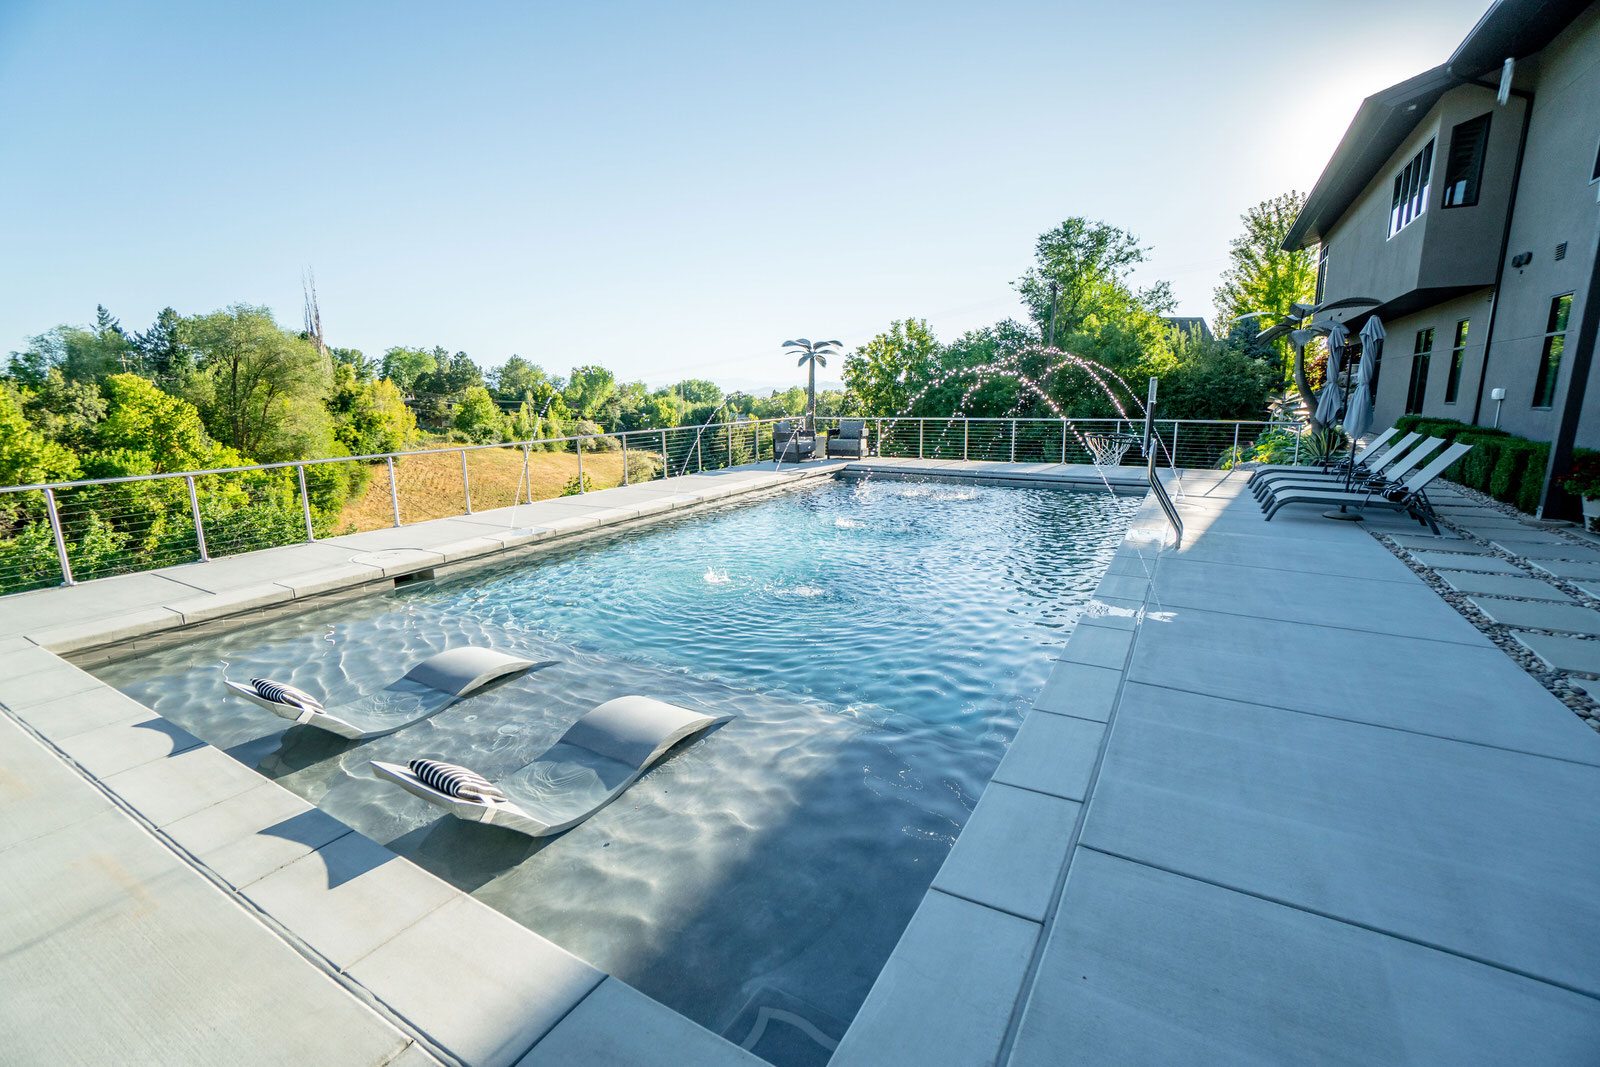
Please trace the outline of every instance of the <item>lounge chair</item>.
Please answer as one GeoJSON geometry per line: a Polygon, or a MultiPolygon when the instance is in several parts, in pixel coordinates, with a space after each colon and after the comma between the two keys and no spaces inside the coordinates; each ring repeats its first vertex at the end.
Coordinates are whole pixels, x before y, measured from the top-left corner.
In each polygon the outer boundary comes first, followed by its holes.
{"type": "Polygon", "coordinates": [[[808,459],[814,455],[816,442],[814,432],[803,427],[797,428],[791,420],[782,420],[774,425],[773,436],[774,457],[776,462],[793,462],[808,459]]]}
{"type": "Polygon", "coordinates": [[[1310,488],[1297,488],[1278,494],[1266,514],[1266,520],[1270,521],[1280,508],[1293,504],[1308,504],[1327,507],[1344,506],[1364,510],[1371,508],[1406,512],[1437,534],[1439,530],[1434,512],[1425,492],[1426,487],[1450,466],[1471,450],[1471,445],[1455,443],[1402,485],[1393,485],[1371,492],[1349,492],[1310,488]]]}
{"type": "Polygon", "coordinates": [[[1396,462],[1390,463],[1392,452],[1367,475],[1351,478],[1346,485],[1347,475],[1306,476],[1298,479],[1281,479],[1265,485],[1255,494],[1265,509],[1275,494],[1289,488],[1342,489],[1348,491],[1370,492],[1398,482],[1447,442],[1442,438],[1428,438],[1401,456],[1394,456],[1396,462]]]}
{"type": "Polygon", "coordinates": [[[827,431],[825,454],[827,458],[850,458],[857,459],[866,458],[868,451],[868,436],[865,419],[846,419],[841,421],[838,428],[827,431]]]}
{"type": "MultiPolygon", "coordinates": [[[[1255,482],[1258,478],[1279,472],[1299,472],[1303,473],[1330,472],[1336,468],[1342,473],[1348,466],[1347,457],[1328,456],[1322,461],[1312,464],[1276,464],[1264,465],[1253,469],[1247,484],[1255,482]]],[[[1398,427],[1390,427],[1369,441],[1353,458],[1358,467],[1374,457],[1381,448],[1395,435],[1399,432],[1398,427]]],[[[1412,434],[1409,439],[1414,440],[1420,435],[1412,434]]]]}
{"type": "MultiPolygon", "coordinates": [[[[1256,470],[1247,483],[1259,497],[1264,487],[1277,481],[1328,478],[1344,479],[1351,470],[1351,464],[1343,463],[1336,467],[1282,465],[1256,470]]],[[[1376,441],[1360,451],[1355,458],[1354,470],[1357,478],[1394,463],[1416,442],[1421,440],[1421,434],[1411,431],[1390,447],[1380,450],[1376,441]]]]}
{"type": "Polygon", "coordinates": [[[254,679],[248,684],[223,679],[228,690],[285,718],[348,738],[359,740],[387,735],[433,716],[467,694],[500,677],[535,667],[536,663],[488,649],[466,646],[438,653],[413,666],[406,674],[379,692],[329,711],[317,698],[294,687],[264,679],[254,679]]]}
{"type": "Polygon", "coordinates": [[[583,822],[622,793],[677,743],[731,718],[699,713],[642,696],[624,696],[605,702],[579,718],[538,760],[494,783],[465,768],[430,760],[414,760],[407,766],[372,761],[373,775],[396,784],[461,819],[504,827],[537,838],[559,833],[583,822]]]}

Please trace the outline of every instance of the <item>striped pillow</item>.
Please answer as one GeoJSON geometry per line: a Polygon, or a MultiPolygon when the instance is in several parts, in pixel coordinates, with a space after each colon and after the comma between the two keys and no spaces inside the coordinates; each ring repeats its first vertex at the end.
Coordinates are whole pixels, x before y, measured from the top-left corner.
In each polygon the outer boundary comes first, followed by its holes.
{"type": "Polygon", "coordinates": [[[477,800],[491,798],[503,800],[507,799],[504,793],[483,777],[463,767],[429,759],[414,759],[409,762],[409,769],[426,785],[449,796],[477,800]]]}
{"type": "Polygon", "coordinates": [[[257,694],[269,701],[306,710],[323,711],[323,705],[317,698],[295,687],[259,678],[252,678],[251,683],[257,694]]]}

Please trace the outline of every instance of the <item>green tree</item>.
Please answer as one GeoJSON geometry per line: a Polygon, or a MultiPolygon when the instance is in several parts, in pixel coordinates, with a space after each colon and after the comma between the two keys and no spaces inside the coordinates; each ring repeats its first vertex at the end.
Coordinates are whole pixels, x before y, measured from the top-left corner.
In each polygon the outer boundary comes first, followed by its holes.
{"type": "Polygon", "coordinates": [[[189,402],[164,392],[147,380],[131,373],[114,375],[106,380],[107,413],[94,432],[94,464],[103,472],[110,463],[115,469],[129,473],[164,473],[205,468],[216,464],[229,465],[241,457],[221,453],[207,433],[199,412],[189,402]]]}
{"type": "Polygon", "coordinates": [[[887,415],[899,413],[906,408],[917,385],[930,379],[939,361],[940,348],[926,320],[908,318],[891,323],[889,330],[876,336],[847,356],[843,362],[846,408],[866,414],[887,415]]]}
{"type": "Polygon", "coordinates": [[[333,437],[351,455],[372,455],[402,450],[409,444],[416,427],[415,418],[406,406],[397,386],[388,379],[360,380],[351,365],[340,363],[333,368],[333,389],[327,400],[327,407],[334,420],[333,437]]]}
{"type": "Polygon", "coordinates": [[[514,354],[493,374],[493,391],[500,400],[519,401],[529,398],[538,387],[548,383],[548,376],[541,368],[514,354]]]}
{"type": "Polygon", "coordinates": [[[420,377],[435,370],[437,365],[433,353],[419,348],[390,347],[385,353],[381,367],[382,377],[391,381],[403,392],[410,392],[420,377]]]}
{"type": "Polygon", "coordinates": [[[331,444],[330,421],[322,401],[331,391],[331,366],[313,342],[279,328],[267,308],[238,303],[224,310],[184,320],[183,336],[199,356],[200,369],[187,388],[213,436],[243,454],[264,462],[292,458],[314,458],[328,455],[331,444]]]}
{"type": "Polygon", "coordinates": [[[596,364],[574,368],[562,395],[568,409],[579,418],[592,420],[599,416],[615,390],[615,378],[613,372],[596,364]]]}
{"type": "MultiPolygon", "coordinates": [[[[0,485],[21,485],[75,479],[79,474],[79,465],[73,453],[58,443],[52,441],[30,424],[24,413],[24,396],[7,383],[0,382],[0,485]]],[[[18,494],[7,494],[8,499],[18,494]]]]}
{"type": "Polygon", "coordinates": [[[1037,238],[1036,263],[1014,284],[1040,330],[1048,333],[1053,313],[1057,340],[1076,334],[1093,334],[1111,323],[1149,333],[1152,338],[1162,334],[1160,318],[1175,306],[1168,283],[1158,282],[1140,291],[1132,287],[1131,272],[1147,259],[1149,249],[1130,233],[1105,223],[1074,216],[1037,238]]]}
{"type": "Polygon", "coordinates": [[[457,409],[453,422],[455,428],[477,443],[489,443],[498,439],[503,425],[501,413],[486,387],[478,385],[467,388],[462,402],[457,409]]]}
{"type": "MultiPolygon", "coordinates": [[[[1251,207],[1241,218],[1244,230],[1230,242],[1230,263],[1213,295],[1218,316],[1217,334],[1233,337],[1232,321],[1255,311],[1267,313],[1254,321],[1256,330],[1288,313],[1293,302],[1311,303],[1315,295],[1317,254],[1315,249],[1283,249],[1284,240],[1305,202],[1305,195],[1294,190],[1251,207]]],[[[1286,367],[1291,352],[1286,339],[1275,343],[1282,365],[1286,367]]]]}
{"type": "Polygon", "coordinates": [[[68,381],[58,367],[49,367],[43,382],[25,395],[24,404],[27,417],[47,438],[75,452],[82,452],[89,448],[97,425],[104,418],[107,406],[99,385],[90,382],[68,381]]]}
{"type": "Polygon", "coordinates": [[[181,335],[182,319],[171,306],[163,309],[148,330],[134,334],[132,344],[137,356],[141,372],[166,385],[175,383],[192,368],[192,355],[182,341],[181,335]]]}

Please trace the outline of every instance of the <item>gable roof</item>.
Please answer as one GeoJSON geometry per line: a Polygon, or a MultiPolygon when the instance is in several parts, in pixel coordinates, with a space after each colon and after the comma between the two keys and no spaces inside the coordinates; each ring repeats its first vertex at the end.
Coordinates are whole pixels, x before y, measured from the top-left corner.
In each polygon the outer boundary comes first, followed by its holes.
{"type": "Polygon", "coordinates": [[[1447,90],[1497,71],[1506,58],[1519,59],[1538,52],[1589,6],[1591,0],[1496,0],[1445,63],[1374,94],[1364,100],[1282,244],[1285,249],[1303,248],[1320,241],[1447,90]]]}

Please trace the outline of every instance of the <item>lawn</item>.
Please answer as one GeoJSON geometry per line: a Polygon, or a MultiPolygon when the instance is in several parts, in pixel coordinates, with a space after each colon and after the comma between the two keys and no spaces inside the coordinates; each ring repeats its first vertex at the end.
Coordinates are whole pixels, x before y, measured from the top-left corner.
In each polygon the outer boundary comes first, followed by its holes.
{"type": "MultiPolygon", "coordinates": [[[[523,453],[517,447],[466,451],[466,479],[470,484],[473,511],[509,506],[517,501],[540,500],[559,496],[577,475],[579,463],[576,453],[530,452],[528,459],[527,481],[523,479],[523,453]]],[[[402,520],[409,523],[462,514],[466,512],[461,451],[454,451],[404,457],[395,461],[402,520]]],[[[346,502],[337,529],[369,530],[393,525],[394,515],[387,472],[383,466],[375,466],[364,493],[346,502]]],[[[614,487],[622,482],[623,458],[621,451],[585,453],[582,458],[583,472],[592,490],[614,487]]],[[[649,475],[641,467],[655,455],[631,451],[633,481],[649,475]]]]}

